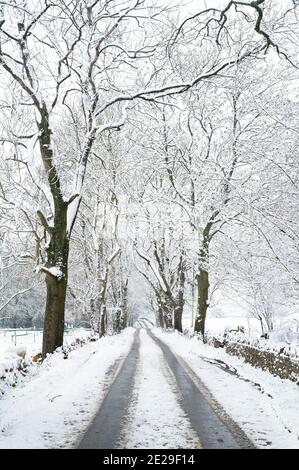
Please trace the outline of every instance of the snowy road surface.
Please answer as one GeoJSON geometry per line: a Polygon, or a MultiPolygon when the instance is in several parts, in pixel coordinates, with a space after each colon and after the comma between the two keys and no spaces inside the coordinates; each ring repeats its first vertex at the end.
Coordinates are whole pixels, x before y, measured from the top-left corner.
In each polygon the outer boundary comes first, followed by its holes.
{"type": "Polygon", "coordinates": [[[190,339],[182,335],[164,332],[158,329],[147,330],[128,328],[118,335],[92,342],[70,352],[67,361],[59,351],[47,358],[41,366],[30,368],[28,373],[15,388],[8,387],[5,393],[0,399],[0,448],[161,448],[249,448],[254,446],[260,448],[299,448],[299,421],[298,417],[299,399],[298,386],[294,383],[280,379],[246,364],[240,359],[230,356],[224,351],[205,345],[195,337],[190,339]]]}
{"type": "Polygon", "coordinates": [[[215,407],[211,406],[207,398],[194,382],[184,366],[182,366],[167,345],[145,330],[136,333],[133,346],[122,367],[117,377],[106,396],[98,412],[79,445],[80,448],[150,448],[173,448],[247,448],[253,446],[236,424],[217,413],[215,407]]]}

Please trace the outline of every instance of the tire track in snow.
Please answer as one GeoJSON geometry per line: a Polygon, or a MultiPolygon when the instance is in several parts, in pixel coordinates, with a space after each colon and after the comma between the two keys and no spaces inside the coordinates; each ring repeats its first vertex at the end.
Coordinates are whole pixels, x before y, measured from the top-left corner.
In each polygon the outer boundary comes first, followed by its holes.
{"type": "Polygon", "coordinates": [[[163,449],[202,448],[197,433],[193,430],[190,420],[181,405],[181,396],[177,387],[176,381],[168,366],[163,353],[160,348],[145,330],[140,330],[140,350],[135,379],[135,384],[128,412],[117,447],[122,448],[163,449]]]}
{"type": "Polygon", "coordinates": [[[168,364],[176,379],[182,396],[182,406],[189,417],[193,427],[198,434],[204,448],[222,448],[227,449],[254,448],[253,444],[241,429],[226,413],[210,392],[194,374],[182,358],[177,357],[166,344],[149,331],[150,336],[159,346],[163,352],[168,364]]]}
{"type": "Polygon", "coordinates": [[[120,432],[129,404],[132,388],[134,381],[134,376],[139,353],[139,333],[136,332],[132,346],[119,371],[109,389],[101,405],[101,406],[77,447],[84,449],[111,449],[115,448],[120,432]]]}

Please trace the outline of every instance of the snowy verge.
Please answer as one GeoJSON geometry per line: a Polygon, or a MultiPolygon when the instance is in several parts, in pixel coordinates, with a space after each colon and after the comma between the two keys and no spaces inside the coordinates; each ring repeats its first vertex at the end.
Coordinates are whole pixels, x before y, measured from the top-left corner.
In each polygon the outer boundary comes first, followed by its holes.
{"type": "Polygon", "coordinates": [[[121,334],[103,338],[71,351],[66,360],[62,350],[49,356],[39,367],[30,369],[22,384],[8,390],[0,402],[0,448],[70,448],[74,447],[81,434],[85,430],[98,408],[112,377],[111,368],[127,354],[132,344],[135,330],[127,327],[121,334]]]}
{"type": "MultiPolygon", "coordinates": [[[[21,335],[23,343],[16,346],[10,344],[9,337],[0,337],[0,397],[5,394],[10,387],[15,387],[23,381],[30,369],[40,367],[42,343],[41,344],[42,335],[39,335],[38,340],[33,343],[29,341],[32,334],[21,335]]],[[[91,331],[80,329],[76,329],[70,334],[65,334],[64,341],[64,346],[56,351],[56,353],[62,352],[65,356],[71,350],[82,346],[92,338],[91,331]]],[[[32,369],[30,373],[35,373],[32,369]]]]}
{"type": "Polygon", "coordinates": [[[264,448],[299,448],[299,389],[297,385],[287,380],[283,380],[273,376],[269,373],[245,364],[243,360],[228,354],[221,348],[217,349],[209,345],[204,344],[197,337],[189,338],[179,334],[164,332],[156,328],[152,332],[170,347],[172,351],[183,358],[195,373],[209,389],[216,399],[231,417],[244,431],[257,447],[264,448]]]}

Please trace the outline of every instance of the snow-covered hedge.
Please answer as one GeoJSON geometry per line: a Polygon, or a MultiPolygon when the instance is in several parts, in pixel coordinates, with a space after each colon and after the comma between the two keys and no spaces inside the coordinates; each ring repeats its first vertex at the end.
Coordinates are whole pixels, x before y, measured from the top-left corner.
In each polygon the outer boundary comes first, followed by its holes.
{"type": "Polygon", "coordinates": [[[26,356],[26,351],[24,348],[16,347],[14,348],[9,348],[0,360],[0,395],[3,395],[7,387],[14,387],[22,377],[24,377],[31,362],[31,358],[27,359],[26,356]]]}
{"type": "MultiPolygon", "coordinates": [[[[7,389],[15,386],[24,380],[29,370],[34,374],[34,368],[37,368],[41,363],[41,354],[29,355],[27,354],[26,347],[23,346],[19,347],[14,347],[8,348],[0,359],[0,396],[4,394],[7,389]]],[[[88,343],[89,342],[94,339],[90,336],[85,338],[77,338],[73,341],[56,350],[54,354],[62,355],[64,359],[67,359],[69,352],[88,343]]],[[[48,355],[50,356],[43,361],[46,362],[52,355],[48,355]]]]}

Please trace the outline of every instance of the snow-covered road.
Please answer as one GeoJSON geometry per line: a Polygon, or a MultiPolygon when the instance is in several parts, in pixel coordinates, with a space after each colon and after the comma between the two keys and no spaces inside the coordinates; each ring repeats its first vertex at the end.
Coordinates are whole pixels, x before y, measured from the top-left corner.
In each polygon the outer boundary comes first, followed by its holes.
{"type": "Polygon", "coordinates": [[[124,426],[117,447],[122,448],[146,448],[150,449],[185,448],[200,448],[201,444],[197,434],[193,429],[190,421],[180,404],[181,398],[175,378],[169,368],[162,351],[150,337],[145,330],[140,330],[140,338],[139,359],[137,365],[135,380],[135,385],[124,426]]]}
{"type": "Polygon", "coordinates": [[[250,447],[287,448],[299,448],[298,402],[299,398],[297,385],[279,379],[245,364],[239,359],[230,357],[224,352],[203,344],[195,338],[191,340],[184,336],[159,330],[136,330],[129,328],[119,335],[105,338],[72,351],[66,361],[60,353],[53,354],[39,367],[30,372],[24,381],[6,393],[0,400],[0,448],[150,448],[166,449],[171,448],[246,448],[250,447]],[[219,357],[228,366],[227,370],[219,369],[219,357]]]}
{"type": "Polygon", "coordinates": [[[213,406],[202,386],[200,390],[188,373],[185,366],[181,364],[165,343],[158,340],[150,331],[141,330],[136,332],[133,346],[116,379],[112,385],[92,423],[79,444],[79,448],[139,448],[143,449],[210,448],[245,448],[252,447],[251,443],[233,421],[226,418],[220,406],[213,406]]]}

